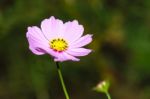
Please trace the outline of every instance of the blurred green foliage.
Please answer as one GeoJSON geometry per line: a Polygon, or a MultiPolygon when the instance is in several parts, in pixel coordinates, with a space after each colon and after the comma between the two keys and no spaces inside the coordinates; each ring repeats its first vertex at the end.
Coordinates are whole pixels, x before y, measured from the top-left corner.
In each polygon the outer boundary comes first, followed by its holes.
{"type": "Polygon", "coordinates": [[[27,27],[30,26],[36,25],[40,26],[40,22],[44,19],[53,16],[61,19],[66,22],[67,21],[76,19],[85,27],[85,34],[88,33],[94,34],[94,38],[92,43],[87,47],[93,49],[93,53],[85,57],[81,58],[81,62],[67,62],[61,63],[65,81],[72,99],[106,99],[105,95],[93,92],[92,89],[99,81],[106,79],[110,79],[111,83],[110,92],[112,96],[112,99],[150,99],[150,29],[150,0],[80,0],[0,0],[0,99],[65,99],[60,84],[55,64],[49,55],[39,56],[33,55],[28,48],[28,44],[25,34],[26,36],[27,27]]]}

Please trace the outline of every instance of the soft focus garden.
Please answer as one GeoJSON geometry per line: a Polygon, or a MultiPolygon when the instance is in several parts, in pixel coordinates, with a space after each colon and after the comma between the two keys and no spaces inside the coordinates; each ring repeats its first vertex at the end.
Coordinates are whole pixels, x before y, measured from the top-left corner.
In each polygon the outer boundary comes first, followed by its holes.
{"type": "Polygon", "coordinates": [[[150,99],[150,0],[0,0],[0,99],[110,99],[107,92],[109,92],[111,99],[150,99]],[[70,98],[66,98],[68,94],[70,98]],[[48,50],[46,46],[50,47],[48,50]],[[62,37],[60,38],[54,38],[56,37],[62,37]]]}

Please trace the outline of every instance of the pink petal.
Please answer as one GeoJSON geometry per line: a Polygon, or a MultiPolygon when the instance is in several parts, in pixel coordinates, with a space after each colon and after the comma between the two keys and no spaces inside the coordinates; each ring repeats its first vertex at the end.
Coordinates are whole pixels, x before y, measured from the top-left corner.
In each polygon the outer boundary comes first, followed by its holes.
{"type": "Polygon", "coordinates": [[[48,39],[50,40],[51,39],[58,37],[62,37],[64,32],[63,22],[61,20],[57,19],[56,20],[53,16],[48,19],[43,20],[41,23],[41,28],[44,34],[47,38],[48,39]]]}
{"type": "Polygon", "coordinates": [[[41,55],[45,54],[45,52],[42,48],[42,47],[37,46],[39,47],[35,46],[39,44],[40,43],[35,43],[35,41],[34,40],[29,38],[28,40],[30,43],[29,44],[29,48],[33,53],[37,55],[41,55]],[[32,44],[31,45],[31,43],[32,43],[32,44]]]}
{"type": "Polygon", "coordinates": [[[73,42],[81,37],[83,33],[84,29],[82,25],[79,25],[78,21],[75,20],[71,22],[66,22],[64,25],[65,28],[64,37],[65,38],[69,41],[69,43],[73,42]]]}
{"type": "Polygon", "coordinates": [[[54,58],[54,61],[57,62],[61,62],[69,60],[69,59],[65,57],[64,53],[62,52],[63,53],[59,53],[59,55],[56,55],[58,56],[54,58]]]}
{"type": "Polygon", "coordinates": [[[53,57],[56,58],[60,55],[60,53],[53,50],[54,49],[48,48],[50,49],[46,50],[47,53],[53,57]]]}
{"type": "Polygon", "coordinates": [[[64,62],[63,61],[71,60],[69,59],[65,56],[64,52],[59,52],[52,50],[54,49],[49,49],[48,51],[47,49],[47,53],[51,55],[52,57],[53,55],[54,61],[64,62]]]}
{"type": "Polygon", "coordinates": [[[74,61],[79,61],[81,60],[73,56],[68,54],[69,53],[64,52],[65,57],[66,57],[71,60],[74,61]]]}
{"type": "Polygon", "coordinates": [[[70,45],[70,48],[75,48],[82,47],[88,44],[92,41],[92,35],[88,34],[84,36],[79,39],[70,45]]]}
{"type": "Polygon", "coordinates": [[[58,61],[61,62],[70,60],[74,61],[78,61],[81,60],[77,58],[68,54],[64,52],[60,53],[54,60],[54,61],[58,61]]]}
{"type": "Polygon", "coordinates": [[[45,50],[48,46],[48,42],[44,36],[43,35],[41,31],[38,27],[34,26],[32,27],[28,27],[28,30],[26,36],[28,40],[29,44],[29,49],[35,54],[40,55],[45,54],[45,50]]]}
{"type": "Polygon", "coordinates": [[[83,48],[76,48],[72,49],[69,49],[65,52],[73,56],[85,56],[89,54],[92,50],[83,48]]]}

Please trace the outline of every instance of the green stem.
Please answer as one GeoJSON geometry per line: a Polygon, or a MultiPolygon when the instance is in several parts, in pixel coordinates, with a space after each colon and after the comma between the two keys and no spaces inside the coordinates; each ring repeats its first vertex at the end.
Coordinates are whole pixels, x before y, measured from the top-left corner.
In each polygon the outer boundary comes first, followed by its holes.
{"type": "Polygon", "coordinates": [[[61,83],[63,89],[66,99],[70,99],[65,85],[62,75],[59,64],[60,63],[56,62],[57,69],[61,83]]]}
{"type": "Polygon", "coordinates": [[[107,92],[105,92],[108,99],[111,99],[110,94],[107,92]]]}

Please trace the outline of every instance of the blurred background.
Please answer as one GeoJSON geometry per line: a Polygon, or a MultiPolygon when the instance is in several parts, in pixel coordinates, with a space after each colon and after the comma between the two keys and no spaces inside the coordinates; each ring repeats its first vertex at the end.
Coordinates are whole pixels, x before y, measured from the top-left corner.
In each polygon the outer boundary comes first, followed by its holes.
{"type": "Polygon", "coordinates": [[[40,27],[40,22],[44,19],[53,16],[63,20],[64,22],[76,19],[84,26],[85,30],[84,34],[90,33],[95,35],[93,37],[93,42],[86,47],[93,49],[93,52],[87,56],[81,58],[81,62],[65,62],[61,63],[61,68],[67,88],[72,99],[107,99],[103,93],[98,93],[93,91],[92,88],[96,86],[101,80],[109,79],[111,83],[110,92],[113,99],[150,99],[150,0],[80,0],[0,0],[0,99],[65,99],[58,76],[55,64],[49,55],[37,56],[31,53],[31,52],[28,48],[28,43],[26,37],[27,27],[35,25],[40,27]]]}

